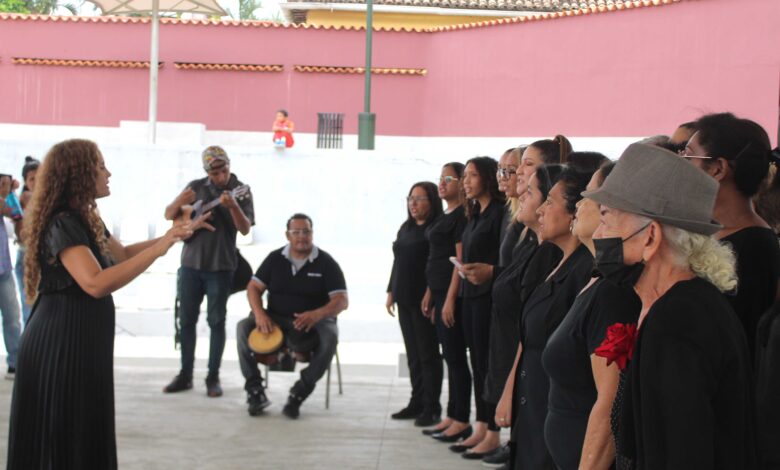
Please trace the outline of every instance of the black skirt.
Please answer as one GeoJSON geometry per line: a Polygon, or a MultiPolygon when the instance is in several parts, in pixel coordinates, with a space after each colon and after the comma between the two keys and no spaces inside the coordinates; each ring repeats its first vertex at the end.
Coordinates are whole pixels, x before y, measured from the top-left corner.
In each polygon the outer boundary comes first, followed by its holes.
{"type": "Polygon", "coordinates": [[[65,469],[70,470],[109,470],[117,468],[114,410],[113,355],[115,312],[112,296],[96,299],[80,291],[71,293],[42,294],[21,339],[11,409],[7,470],[65,469]]]}

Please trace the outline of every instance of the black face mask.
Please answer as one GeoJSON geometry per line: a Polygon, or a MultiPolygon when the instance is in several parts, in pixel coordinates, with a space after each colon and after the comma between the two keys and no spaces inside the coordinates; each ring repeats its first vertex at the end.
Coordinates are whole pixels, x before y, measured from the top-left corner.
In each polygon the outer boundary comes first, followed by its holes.
{"type": "Polygon", "coordinates": [[[594,264],[595,268],[601,276],[618,285],[627,286],[632,286],[636,284],[644,268],[644,264],[640,262],[633,265],[625,265],[623,255],[623,244],[649,226],[649,223],[625,239],[617,237],[597,239],[593,239],[595,250],[594,264]]]}

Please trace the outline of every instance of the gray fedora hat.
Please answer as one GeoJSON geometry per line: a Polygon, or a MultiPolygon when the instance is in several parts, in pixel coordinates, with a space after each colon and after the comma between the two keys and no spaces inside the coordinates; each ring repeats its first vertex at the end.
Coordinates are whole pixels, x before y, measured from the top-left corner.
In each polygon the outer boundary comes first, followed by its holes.
{"type": "Polygon", "coordinates": [[[712,235],[723,227],[711,219],[719,185],[714,179],[679,156],[662,148],[646,144],[636,143],[629,146],[624,152],[613,170],[598,190],[582,192],[583,196],[608,207],[648,217],[661,223],[696,233],[712,235]]]}

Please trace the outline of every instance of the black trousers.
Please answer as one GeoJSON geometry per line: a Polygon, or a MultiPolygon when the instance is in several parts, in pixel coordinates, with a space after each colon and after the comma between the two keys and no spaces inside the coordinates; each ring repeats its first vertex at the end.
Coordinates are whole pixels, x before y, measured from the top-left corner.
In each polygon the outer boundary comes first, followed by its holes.
{"type": "Polygon", "coordinates": [[[410,407],[417,408],[427,413],[441,414],[440,398],[443,376],[443,368],[435,326],[422,314],[419,304],[413,307],[406,305],[398,304],[398,316],[407,355],[407,360],[412,388],[412,395],[409,403],[410,407]]]}
{"type": "Polygon", "coordinates": [[[433,304],[436,312],[436,329],[443,355],[448,367],[448,386],[449,396],[447,408],[447,416],[459,422],[469,422],[472,380],[467,357],[467,348],[462,325],[463,321],[462,307],[460,297],[456,301],[454,314],[455,322],[454,327],[446,327],[442,321],[441,312],[446,299],[447,290],[432,291],[433,304]]]}
{"type": "Polygon", "coordinates": [[[488,369],[492,299],[490,293],[481,296],[463,299],[463,325],[466,342],[470,352],[470,359],[472,368],[476,410],[476,421],[487,423],[489,431],[499,431],[498,427],[494,422],[496,405],[488,402],[484,397],[485,385],[488,369]]]}

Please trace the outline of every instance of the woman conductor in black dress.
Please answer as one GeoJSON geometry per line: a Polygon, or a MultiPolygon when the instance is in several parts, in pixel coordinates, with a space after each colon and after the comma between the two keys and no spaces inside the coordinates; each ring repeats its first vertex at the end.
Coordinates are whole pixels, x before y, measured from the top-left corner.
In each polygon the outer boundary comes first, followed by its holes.
{"type": "Polygon", "coordinates": [[[26,218],[25,235],[28,250],[25,260],[26,291],[29,299],[36,299],[30,320],[21,339],[11,410],[7,469],[12,470],[64,469],[81,470],[108,470],[117,468],[114,415],[113,348],[115,311],[111,293],[127,284],[144,271],[176,242],[191,235],[191,225],[175,226],[161,238],[125,247],[108,233],[96,210],[96,199],[108,196],[110,174],[96,145],[88,140],[67,140],[52,147],[39,170],[37,186],[26,218]]]}

